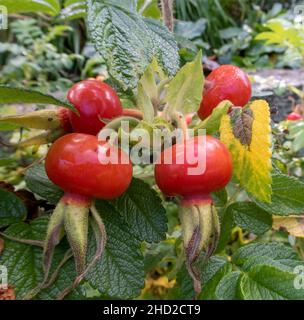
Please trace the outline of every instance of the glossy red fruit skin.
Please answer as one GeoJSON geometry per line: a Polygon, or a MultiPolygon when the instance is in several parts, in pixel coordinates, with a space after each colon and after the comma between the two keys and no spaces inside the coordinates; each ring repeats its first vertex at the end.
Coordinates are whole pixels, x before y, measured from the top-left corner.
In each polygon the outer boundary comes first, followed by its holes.
{"type": "Polygon", "coordinates": [[[209,194],[226,186],[232,177],[232,162],[230,153],[224,144],[220,141],[210,136],[206,136],[206,149],[204,150],[203,145],[199,143],[198,137],[190,138],[187,142],[189,145],[188,150],[192,150],[195,157],[199,151],[206,153],[206,168],[205,172],[198,175],[188,175],[188,168],[196,167],[197,163],[192,164],[191,159],[182,164],[183,159],[185,158],[186,150],[185,144],[177,144],[165,150],[161,155],[160,163],[155,165],[155,176],[157,185],[166,196],[181,196],[185,199],[191,200],[206,198],[208,201],[209,194]],[[172,164],[165,164],[164,161],[169,154],[172,154],[172,164]]]}
{"type": "Polygon", "coordinates": [[[303,118],[299,113],[295,112],[291,112],[286,118],[286,120],[293,121],[303,120],[303,118]]]}
{"type": "Polygon", "coordinates": [[[203,99],[201,103],[200,108],[198,112],[199,117],[203,120],[209,116],[217,105],[224,100],[230,100],[234,106],[241,107],[245,106],[249,101],[251,97],[252,91],[251,84],[249,79],[247,75],[244,71],[237,67],[232,65],[223,65],[218,68],[214,70],[210,73],[206,79],[206,85],[204,89],[203,95],[203,99]]]}
{"type": "Polygon", "coordinates": [[[46,157],[45,166],[47,174],[52,182],[63,189],[67,193],[77,194],[79,195],[103,199],[113,199],[119,196],[126,191],[130,184],[132,179],[132,165],[127,154],[118,148],[113,146],[111,148],[111,152],[117,153],[121,161],[117,164],[111,163],[105,164],[99,162],[98,152],[101,151],[103,144],[97,140],[95,136],[84,134],[72,133],[59,138],[50,148],[46,157]]]}
{"type": "Polygon", "coordinates": [[[69,91],[67,97],[70,103],[72,103],[79,112],[79,116],[71,111],[70,114],[70,121],[74,132],[91,134],[96,136],[100,130],[105,126],[105,123],[100,120],[103,119],[112,119],[122,115],[123,109],[119,98],[116,92],[107,84],[97,80],[91,79],[89,80],[85,80],[75,84],[69,91]]]}

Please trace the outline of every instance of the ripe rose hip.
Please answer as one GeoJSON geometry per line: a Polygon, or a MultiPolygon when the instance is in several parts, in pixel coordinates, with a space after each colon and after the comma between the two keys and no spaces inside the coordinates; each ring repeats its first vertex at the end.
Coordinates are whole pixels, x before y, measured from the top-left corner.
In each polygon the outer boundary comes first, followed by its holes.
{"type": "Polygon", "coordinates": [[[161,154],[160,161],[155,166],[155,177],[157,185],[164,194],[168,196],[177,196],[181,198],[180,209],[180,215],[186,259],[187,268],[194,282],[194,287],[197,294],[201,292],[201,281],[200,272],[196,269],[195,264],[196,260],[200,257],[202,252],[205,253],[204,257],[205,261],[209,258],[217,247],[220,231],[219,219],[211,197],[211,193],[225,187],[229,182],[232,176],[232,160],[229,152],[225,145],[220,141],[210,136],[206,136],[206,143],[203,143],[202,137],[197,137],[191,138],[184,143],[175,145],[167,149],[161,154]],[[205,159],[205,170],[200,170],[195,174],[188,170],[200,167],[200,159],[205,159]]]}
{"type": "Polygon", "coordinates": [[[128,187],[132,178],[132,165],[127,155],[120,149],[114,146],[110,147],[107,152],[111,151],[114,158],[117,156],[119,163],[101,163],[100,161],[103,156],[102,152],[104,144],[98,141],[96,137],[91,135],[72,133],[59,138],[50,148],[46,158],[45,166],[47,174],[52,182],[62,188],[65,192],[103,199],[112,199],[121,195],[128,187]]]}
{"type": "Polygon", "coordinates": [[[106,125],[101,119],[112,119],[121,116],[123,111],[120,100],[114,89],[107,84],[95,79],[91,79],[89,80],[85,80],[75,84],[68,92],[68,99],[70,103],[72,103],[79,112],[79,115],[72,112],[69,113],[72,127],[74,132],[96,135],[106,125]]]}
{"type": "Polygon", "coordinates": [[[251,97],[252,90],[250,81],[247,75],[244,71],[237,67],[232,65],[223,65],[210,73],[206,80],[206,85],[204,89],[203,95],[203,99],[201,103],[200,108],[198,112],[199,117],[203,120],[209,116],[217,105],[224,100],[230,100],[234,106],[238,107],[242,107],[246,105],[249,101],[251,97]]]}
{"type": "Polygon", "coordinates": [[[303,118],[299,113],[295,112],[291,112],[286,118],[286,120],[293,121],[303,120],[303,118]]]}

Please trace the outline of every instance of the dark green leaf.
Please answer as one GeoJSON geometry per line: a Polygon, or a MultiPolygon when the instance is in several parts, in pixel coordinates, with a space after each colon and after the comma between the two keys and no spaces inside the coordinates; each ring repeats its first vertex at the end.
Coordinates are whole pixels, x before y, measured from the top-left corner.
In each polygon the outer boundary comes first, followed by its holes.
{"type": "Polygon", "coordinates": [[[234,218],[230,211],[224,211],[221,218],[221,222],[220,226],[221,226],[219,243],[218,244],[216,251],[218,253],[224,250],[231,237],[232,230],[235,226],[234,218]]]}
{"type": "Polygon", "coordinates": [[[272,184],[272,192],[271,203],[267,203],[261,202],[256,201],[257,205],[262,208],[268,212],[273,214],[286,216],[289,215],[303,214],[304,210],[304,183],[293,177],[288,176],[283,174],[275,173],[272,176],[273,181],[272,184]]]}
{"type": "MultiPolygon", "coordinates": [[[[36,287],[43,279],[41,267],[42,249],[35,246],[28,245],[6,240],[5,249],[0,259],[0,263],[7,267],[8,271],[9,284],[14,286],[17,298],[21,298],[30,290],[36,287]]],[[[23,223],[14,224],[6,230],[6,234],[19,238],[35,240],[42,240],[46,226],[47,220],[42,219],[34,221],[31,225],[23,223]]]]}
{"type": "MultiPolygon", "coordinates": [[[[117,212],[113,211],[113,206],[104,201],[97,201],[96,206],[105,224],[108,236],[107,244],[102,258],[88,274],[87,279],[91,286],[99,290],[101,294],[111,297],[126,299],[137,297],[144,285],[144,269],[143,256],[140,249],[140,241],[133,236],[132,229],[129,228],[126,222],[117,212]]],[[[89,248],[89,256],[92,257],[95,251],[95,242],[91,237],[89,248]]]]}
{"type": "Polygon", "coordinates": [[[16,103],[26,104],[24,103],[33,104],[47,104],[65,107],[75,111],[75,107],[67,102],[62,101],[57,99],[52,96],[44,94],[40,92],[27,89],[11,87],[0,85],[0,104],[9,104],[16,103]]]}
{"type": "Polygon", "coordinates": [[[215,295],[218,300],[238,300],[238,284],[240,277],[242,273],[239,271],[233,271],[233,272],[226,274],[219,282],[216,288],[215,295]]]}
{"type": "Polygon", "coordinates": [[[287,271],[292,272],[295,266],[299,265],[303,265],[303,263],[292,248],[280,243],[274,242],[269,243],[253,243],[245,246],[241,248],[234,254],[233,258],[234,264],[242,266],[243,270],[248,270],[258,265],[270,265],[275,267],[283,271],[287,271]]]}
{"type": "Polygon", "coordinates": [[[144,21],[148,27],[148,31],[150,35],[153,42],[153,56],[157,57],[159,64],[168,76],[174,76],[179,68],[179,60],[178,47],[174,37],[172,33],[159,21],[154,19],[146,18],[144,21]]]}
{"type": "Polygon", "coordinates": [[[63,191],[58,187],[52,183],[49,179],[46,174],[45,169],[43,164],[39,164],[31,167],[27,170],[25,178],[26,183],[28,188],[34,193],[52,203],[57,204],[60,199],[63,195],[63,191]]]}
{"type": "Polygon", "coordinates": [[[89,32],[97,50],[107,65],[109,73],[114,79],[120,83],[124,90],[131,89],[135,89],[140,78],[151,61],[155,54],[165,71],[170,75],[177,71],[179,63],[179,58],[177,52],[177,47],[174,42],[173,35],[166,31],[165,27],[150,21],[146,23],[139,14],[130,11],[120,5],[104,0],[87,0],[88,14],[88,26],[89,32]]]}
{"type": "Polygon", "coordinates": [[[195,294],[193,286],[193,282],[189,274],[185,265],[184,263],[181,268],[178,272],[176,278],[177,285],[175,289],[176,291],[176,295],[178,299],[187,300],[193,300],[195,296],[195,294]]]}
{"type": "Polygon", "coordinates": [[[151,189],[149,185],[138,179],[133,179],[130,187],[121,197],[111,202],[111,204],[115,207],[114,211],[123,216],[133,234],[143,241],[152,242],[158,242],[166,238],[167,224],[166,212],[161,203],[161,200],[153,189],[151,189]]]}
{"type": "Polygon", "coordinates": [[[215,206],[221,207],[225,205],[226,204],[228,199],[228,195],[226,190],[225,188],[218,191],[212,193],[212,197],[215,204],[215,206]]]}
{"type": "Polygon", "coordinates": [[[25,219],[27,212],[26,208],[24,204],[21,199],[11,192],[1,189],[0,190],[0,228],[19,222],[25,219]]]}
{"type": "MultiPolygon", "coordinates": [[[[17,298],[20,299],[31,290],[35,288],[43,280],[42,263],[42,248],[35,246],[20,243],[8,240],[5,240],[5,249],[0,259],[0,264],[6,265],[8,272],[9,284],[14,286],[17,298]]],[[[5,232],[8,235],[19,238],[35,240],[43,240],[45,236],[48,221],[47,217],[35,219],[29,224],[21,223],[15,224],[9,227],[5,232]]],[[[74,268],[74,263],[72,259],[63,267],[61,274],[58,279],[51,288],[47,289],[41,293],[40,298],[45,299],[55,299],[58,293],[71,284],[76,275],[74,268]]],[[[57,248],[54,260],[53,271],[61,260],[67,247],[68,246],[61,246],[57,248]]],[[[80,294],[79,290],[74,290],[73,294],[80,294]]]]}
{"type": "Polygon", "coordinates": [[[276,267],[263,265],[261,266],[257,266],[253,268],[247,273],[243,274],[239,282],[240,289],[239,290],[241,297],[245,300],[304,300],[304,295],[303,290],[297,290],[294,285],[295,273],[291,273],[274,268],[276,267]]]}
{"type": "Polygon", "coordinates": [[[218,284],[223,277],[227,274],[232,271],[232,266],[225,258],[218,256],[212,256],[202,270],[202,290],[199,296],[199,299],[206,300],[216,300],[216,289],[218,284]]]}
{"type": "Polygon", "coordinates": [[[264,233],[270,229],[272,225],[272,216],[266,211],[260,208],[255,204],[251,202],[236,202],[231,205],[227,208],[228,214],[232,214],[235,222],[235,224],[248,231],[256,234],[260,235],[264,233]]]}

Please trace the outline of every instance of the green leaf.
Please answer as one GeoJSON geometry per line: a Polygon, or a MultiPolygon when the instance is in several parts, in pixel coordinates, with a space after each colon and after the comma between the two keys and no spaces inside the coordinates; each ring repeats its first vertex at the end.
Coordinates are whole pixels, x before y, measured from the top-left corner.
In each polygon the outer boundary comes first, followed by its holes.
{"type": "MultiPolygon", "coordinates": [[[[14,286],[17,297],[17,299],[22,299],[28,292],[36,287],[43,280],[42,261],[42,248],[35,246],[20,243],[8,240],[5,240],[5,249],[3,253],[0,257],[0,264],[5,265],[8,270],[8,274],[9,284],[14,286]]],[[[34,240],[43,240],[45,236],[48,220],[47,216],[33,220],[30,224],[18,223],[11,226],[5,231],[6,234],[18,238],[34,240]]],[[[71,259],[66,264],[61,271],[61,273],[56,281],[51,288],[47,289],[40,293],[40,297],[43,299],[55,299],[58,293],[71,284],[76,276],[73,259],[71,259]]],[[[52,271],[52,273],[61,260],[68,246],[59,246],[56,250],[52,271]]],[[[73,291],[74,296],[77,292],[81,296],[81,293],[78,289],[73,291]]]]}
{"type": "Polygon", "coordinates": [[[232,104],[230,101],[225,100],[220,103],[217,107],[213,109],[212,114],[199,125],[197,129],[204,129],[206,130],[206,134],[212,135],[218,132],[221,124],[221,120],[224,115],[227,115],[227,113],[232,104]]]}
{"type": "MultiPolygon", "coordinates": [[[[133,230],[129,228],[126,222],[117,212],[113,211],[113,207],[108,203],[104,201],[96,201],[96,207],[102,218],[105,224],[108,238],[106,247],[102,258],[88,274],[87,279],[91,286],[99,290],[101,294],[111,297],[125,299],[137,297],[144,285],[144,267],[143,256],[140,249],[140,241],[133,236],[133,230]]],[[[89,246],[89,257],[92,257],[95,251],[95,241],[91,238],[89,246]]]]}
{"type": "Polygon", "coordinates": [[[233,272],[226,274],[219,282],[217,286],[215,291],[215,295],[218,300],[238,300],[238,283],[240,278],[242,274],[240,271],[233,271],[233,272]]]}
{"type": "Polygon", "coordinates": [[[51,15],[57,15],[60,11],[60,5],[58,0],[41,0],[37,1],[33,0],[1,0],[0,4],[7,7],[9,13],[19,13],[36,12],[40,12],[47,13],[51,15]]]}
{"type": "Polygon", "coordinates": [[[304,210],[304,183],[297,179],[283,174],[277,173],[272,174],[272,192],[271,203],[267,203],[261,202],[254,200],[258,206],[270,213],[283,216],[292,215],[298,215],[303,214],[304,210]]]}
{"type": "Polygon", "coordinates": [[[87,0],[88,14],[88,30],[97,50],[100,54],[108,68],[109,74],[121,85],[124,90],[133,90],[137,87],[137,83],[154,56],[158,58],[159,63],[163,66],[165,72],[169,75],[174,74],[178,69],[179,63],[178,48],[175,42],[173,35],[167,31],[166,27],[151,21],[144,21],[138,13],[128,10],[120,5],[104,0],[87,0]]]}
{"type": "Polygon", "coordinates": [[[291,248],[281,243],[273,242],[269,243],[253,243],[240,248],[233,256],[233,261],[236,265],[241,266],[245,270],[249,270],[253,267],[260,265],[268,265],[273,266],[283,271],[287,271],[292,272],[294,268],[298,265],[302,265],[303,263],[299,258],[295,251],[291,248]]]}
{"type": "Polygon", "coordinates": [[[257,266],[253,268],[248,272],[242,275],[241,279],[239,281],[239,290],[241,297],[245,300],[303,300],[304,298],[303,290],[297,290],[294,285],[296,274],[283,271],[271,266],[261,265],[263,266],[257,266]]]}
{"type": "Polygon", "coordinates": [[[152,48],[153,52],[153,56],[156,56],[160,66],[165,73],[169,76],[174,76],[179,68],[179,60],[178,47],[174,37],[172,33],[159,21],[154,19],[146,18],[144,21],[148,28],[148,33],[153,43],[153,47],[152,48]]]}
{"type": "Polygon", "coordinates": [[[266,211],[260,208],[255,204],[251,202],[237,202],[230,205],[227,209],[227,214],[232,214],[236,225],[237,225],[244,229],[257,235],[261,235],[270,229],[272,225],[272,216],[266,211]]]}
{"type": "Polygon", "coordinates": [[[158,4],[158,0],[153,0],[148,2],[144,0],[138,0],[137,8],[138,10],[143,16],[152,18],[156,19],[160,19],[161,15],[160,8],[159,10],[158,4]]]}
{"type": "Polygon", "coordinates": [[[188,272],[185,264],[183,264],[176,276],[176,281],[177,283],[176,288],[173,288],[177,291],[176,294],[178,299],[187,300],[193,300],[195,296],[195,294],[193,286],[193,281],[190,276],[188,272]]]}
{"type": "Polygon", "coordinates": [[[216,249],[216,253],[218,253],[224,250],[231,237],[232,230],[235,226],[234,218],[232,214],[229,212],[225,210],[222,214],[221,217],[221,222],[220,227],[221,225],[220,236],[219,241],[216,249]]]}
{"type": "Polygon", "coordinates": [[[157,194],[150,186],[139,179],[133,179],[130,187],[123,195],[115,200],[110,202],[116,212],[115,214],[121,214],[127,223],[128,226],[132,233],[142,241],[153,242],[158,242],[166,238],[167,224],[166,211],[162,205],[161,200],[157,194]]]}
{"type": "MultiPolygon", "coordinates": [[[[231,271],[231,266],[224,257],[216,256],[212,256],[207,262],[207,263],[201,266],[202,282],[202,290],[199,299],[209,300],[215,298],[215,290],[218,283],[223,276],[231,271]]],[[[193,287],[193,281],[190,276],[184,263],[181,268],[177,274],[177,287],[175,288],[177,291],[177,295],[179,299],[184,299],[191,300],[195,297],[195,293],[193,287]]]]}
{"type": "Polygon", "coordinates": [[[0,131],[11,131],[19,128],[18,126],[8,123],[2,123],[1,121],[0,126],[0,131]]]}
{"type": "Polygon", "coordinates": [[[290,121],[288,124],[288,129],[289,133],[287,137],[289,139],[293,140],[292,147],[293,151],[296,152],[300,151],[303,147],[304,149],[304,121],[290,121]]]}
{"type": "Polygon", "coordinates": [[[200,51],[194,61],[188,63],[183,67],[180,70],[176,75],[170,82],[168,86],[166,100],[169,106],[169,110],[172,112],[179,111],[185,113],[189,113],[197,111],[201,102],[204,83],[204,78],[202,68],[202,52],[200,51]]]}
{"type": "Polygon", "coordinates": [[[199,296],[199,299],[204,300],[216,300],[216,289],[220,281],[224,276],[232,271],[232,266],[225,258],[217,256],[213,256],[202,269],[202,290],[199,296]]]}
{"type": "MultiPolygon", "coordinates": [[[[5,240],[5,249],[0,259],[0,263],[6,266],[8,270],[8,274],[9,284],[14,286],[16,294],[18,299],[22,298],[28,291],[36,287],[43,279],[41,267],[42,267],[42,252],[41,248],[34,246],[23,244],[8,240],[5,240]]],[[[38,240],[42,240],[46,226],[47,220],[43,219],[41,220],[36,220],[30,224],[21,223],[15,224],[8,228],[5,232],[8,235],[24,239],[38,240]]]]}
{"type": "Polygon", "coordinates": [[[74,106],[66,102],[57,99],[52,96],[44,94],[40,92],[32,90],[20,88],[4,86],[5,85],[0,85],[0,104],[19,104],[17,103],[26,104],[47,104],[65,107],[70,109],[74,111],[76,110],[74,106]]]}
{"type": "Polygon", "coordinates": [[[228,197],[228,196],[227,192],[225,188],[224,188],[212,193],[212,196],[215,206],[221,207],[223,206],[227,203],[228,197]]]}
{"type": "Polygon", "coordinates": [[[143,115],[143,120],[144,120],[148,123],[153,123],[154,118],[155,114],[153,105],[151,100],[147,93],[145,92],[142,84],[140,83],[139,83],[137,92],[137,103],[141,110],[142,110],[144,117],[143,115]]]}
{"type": "Polygon", "coordinates": [[[154,106],[157,106],[159,103],[159,92],[157,82],[163,81],[166,77],[161,69],[158,64],[158,63],[155,57],[146,69],[139,82],[137,92],[137,99],[136,97],[138,107],[141,109],[144,115],[144,120],[149,123],[153,122],[155,114],[154,106]]]}
{"type": "Polygon", "coordinates": [[[130,12],[135,12],[137,7],[137,0],[123,0],[125,1],[117,0],[113,0],[109,1],[104,1],[105,3],[107,2],[111,4],[112,5],[123,8],[130,12]]]}
{"type": "Polygon", "coordinates": [[[51,182],[47,176],[45,169],[43,164],[39,164],[29,168],[26,172],[25,179],[26,184],[29,189],[34,193],[50,202],[50,203],[57,204],[60,199],[63,195],[63,191],[58,187],[51,182]]]}
{"type": "Polygon", "coordinates": [[[26,217],[27,211],[25,206],[21,199],[11,192],[1,189],[0,190],[0,228],[19,222],[25,219],[26,217]]]}
{"type": "MultiPolygon", "coordinates": [[[[49,287],[43,290],[38,294],[37,298],[40,300],[52,300],[56,299],[59,294],[66,288],[70,286],[74,281],[77,275],[76,275],[74,259],[72,258],[66,262],[60,270],[59,274],[55,282],[49,287]]],[[[65,300],[82,300],[87,299],[85,291],[80,284],[68,294],[65,298],[65,300]]],[[[58,266],[63,258],[65,253],[68,248],[68,246],[61,245],[56,248],[56,252],[54,258],[54,265],[51,272],[54,272],[54,266],[58,266]]]]}

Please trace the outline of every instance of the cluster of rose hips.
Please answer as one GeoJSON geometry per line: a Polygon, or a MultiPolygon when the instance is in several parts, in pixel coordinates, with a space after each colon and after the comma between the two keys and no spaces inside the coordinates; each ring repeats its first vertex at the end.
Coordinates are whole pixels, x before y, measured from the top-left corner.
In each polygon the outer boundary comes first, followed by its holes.
{"type": "MultiPolygon", "coordinates": [[[[68,91],[68,100],[77,109],[78,114],[63,108],[57,110],[57,119],[66,134],[55,141],[49,149],[45,162],[46,172],[51,181],[63,189],[65,193],[51,216],[45,242],[43,263],[46,279],[49,273],[54,249],[61,239],[64,228],[74,255],[78,277],[75,284],[79,283],[88,269],[101,255],[106,241],[104,224],[93,205],[93,199],[115,199],[126,191],[132,180],[132,164],[128,155],[117,146],[111,145],[106,141],[98,141],[97,135],[107,122],[126,113],[116,92],[107,84],[96,79],[89,79],[76,84],[68,91]],[[89,221],[93,225],[96,233],[97,249],[93,259],[88,265],[86,261],[89,221]],[[121,161],[117,163],[102,163],[102,158],[107,156],[109,152],[116,154],[121,161]]],[[[165,195],[173,197],[177,196],[181,198],[181,220],[184,236],[185,251],[188,269],[195,282],[196,290],[200,291],[199,273],[192,265],[204,249],[206,257],[210,256],[216,247],[219,235],[219,220],[211,200],[211,193],[225,187],[232,177],[232,161],[229,151],[222,142],[211,136],[206,136],[204,148],[197,136],[189,139],[187,143],[176,144],[161,153],[159,162],[155,166],[155,177],[158,187],[165,195]],[[192,145],[193,159],[202,153],[206,158],[206,168],[201,174],[189,175],[189,169],[198,165],[190,158],[185,159],[186,145],[192,145]],[[168,155],[172,156],[172,162],[168,164],[165,160],[168,155]]],[[[224,65],[215,70],[207,77],[202,100],[198,114],[203,121],[222,100],[230,100],[234,106],[243,107],[249,102],[251,95],[251,85],[247,75],[239,68],[229,65],[224,65]]]]}

